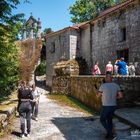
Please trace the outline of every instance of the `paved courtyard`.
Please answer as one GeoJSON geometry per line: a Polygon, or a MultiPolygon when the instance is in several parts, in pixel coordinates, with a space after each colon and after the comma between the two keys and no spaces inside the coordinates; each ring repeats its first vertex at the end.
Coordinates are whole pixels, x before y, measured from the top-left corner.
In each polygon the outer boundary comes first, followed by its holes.
{"type": "MultiPolygon", "coordinates": [[[[42,94],[40,100],[39,120],[37,121],[32,120],[32,130],[30,138],[23,138],[21,139],[38,140],[104,140],[104,136],[105,132],[101,125],[99,121],[99,117],[97,115],[94,119],[90,119],[85,113],[77,111],[76,109],[65,106],[58,104],[54,101],[47,98],[46,94],[42,94]]],[[[8,135],[3,138],[0,139],[3,140],[20,140],[20,133],[19,118],[15,118],[12,128],[12,133],[8,135]]],[[[118,137],[116,140],[139,140],[135,137],[131,138],[129,137],[130,135],[127,130],[120,130],[122,131],[117,131],[118,137]]],[[[121,126],[122,124],[116,120],[115,119],[115,123],[117,123],[121,126]]],[[[44,93],[46,92],[45,90],[44,93]]]]}

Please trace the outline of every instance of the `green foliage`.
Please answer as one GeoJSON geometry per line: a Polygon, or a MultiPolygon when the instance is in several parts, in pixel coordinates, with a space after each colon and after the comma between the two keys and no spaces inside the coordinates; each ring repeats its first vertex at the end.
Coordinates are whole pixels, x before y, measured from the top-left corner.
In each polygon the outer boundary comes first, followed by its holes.
{"type": "Polygon", "coordinates": [[[72,15],[71,20],[71,22],[75,23],[79,23],[90,20],[91,19],[93,19],[99,15],[100,13],[101,12],[106,9],[116,4],[117,3],[119,3],[126,0],[115,0],[117,1],[113,0],[77,0],[74,5],[73,5],[69,7],[70,13],[72,15]]]}
{"type": "Polygon", "coordinates": [[[43,35],[49,34],[49,33],[53,32],[51,28],[45,28],[43,32],[43,35]]]}
{"type": "Polygon", "coordinates": [[[14,15],[12,14],[12,10],[16,8],[16,7],[20,2],[20,0],[1,0],[0,3],[0,97],[4,95],[8,95],[10,92],[10,90],[14,88],[15,84],[18,79],[18,49],[16,46],[15,42],[18,38],[19,31],[21,30],[22,23],[24,14],[20,14],[14,15]]]}
{"type": "Polygon", "coordinates": [[[35,75],[40,76],[45,74],[46,72],[46,60],[42,60],[41,62],[37,67],[35,73],[35,75]]]}
{"type": "Polygon", "coordinates": [[[13,87],[15,82],[17,81],[18,77],[18,49],[16,47],[15,43],[13,43],[14,38],[13,36],[13,32],[6,33],[7,30],[5,29],[1,26],[0,27],[0,31],[1,35],[3,32],[3,36],[0,36],[0,57],[1,55],[0,60],[0,93],[1,95],[5,94],[9,94],[9,92],[13,87]]]}
{"type": "Polygon", "coordinates": [[[74,15],[71,17],[71,22],[76,23],[78,23],[86,21],[91,19],[95,17],[96,15],[96,8],[94,4],[91,0],[77,0],[73,6],[70,6],[69,11],[70,9],[70,14],[74,15]]]}

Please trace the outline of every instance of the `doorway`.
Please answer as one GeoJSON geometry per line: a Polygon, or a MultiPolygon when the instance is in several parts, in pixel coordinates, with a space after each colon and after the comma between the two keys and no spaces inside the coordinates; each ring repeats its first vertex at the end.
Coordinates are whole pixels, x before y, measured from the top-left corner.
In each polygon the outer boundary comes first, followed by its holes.
{"type": "Polygon", "coordinates": [[[129,61],[129,49],[126,49],[122,50],[117,50],[117,58],[120,59],[122,57],[124,57],[125,62],[128,63],[129,61]]]}

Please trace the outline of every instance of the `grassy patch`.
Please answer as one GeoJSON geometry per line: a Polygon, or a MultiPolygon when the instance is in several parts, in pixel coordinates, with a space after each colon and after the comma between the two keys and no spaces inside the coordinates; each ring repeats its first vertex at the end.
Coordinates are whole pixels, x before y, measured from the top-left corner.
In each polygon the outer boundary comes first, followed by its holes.
{"type": "Polygon", "coordinates": [[[89,115],[92,115],[93,113],[96,114],[96,113],[92,111],[94,110],[92,110],[88,107],[80,102],[76,99],[72,97],[64,95],[47,95],[48,98],[54,100],[58,102],[56,103],[60,103],[59,104],[75,108],[76,109],[79,111],[81,111],[89,115]]]}

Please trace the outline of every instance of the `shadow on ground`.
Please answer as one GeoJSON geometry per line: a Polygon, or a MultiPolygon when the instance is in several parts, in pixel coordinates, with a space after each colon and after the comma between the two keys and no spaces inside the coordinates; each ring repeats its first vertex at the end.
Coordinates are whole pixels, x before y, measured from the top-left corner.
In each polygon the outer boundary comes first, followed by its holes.
{"type": "Polygon", "coordinates": [[[20,134],[20,132],[12,131],[11,134],[16,136],[19,137],[20,137],[21,132],[20,134]]]}
{"type": "Polygon", "coordinates": [[[101,127],[99,123],[99,119],[96,119],[89,117],[90,118],[86,117],[75,117],[73,118],[55,118],[51,121],[54,123],[64,136],[66,140],[92,140],[90,139],[99,140],[103,140],[103,136],[104,132],[101,127]]]}
{"type": "Polygon", "coordinates": [[[37,87],[41,88],[47,91],[51,91],[51,88],[48,86],[46,86],[46,81],[44,80],[37,80],[36,78],[35,82],[37,87]]]}

